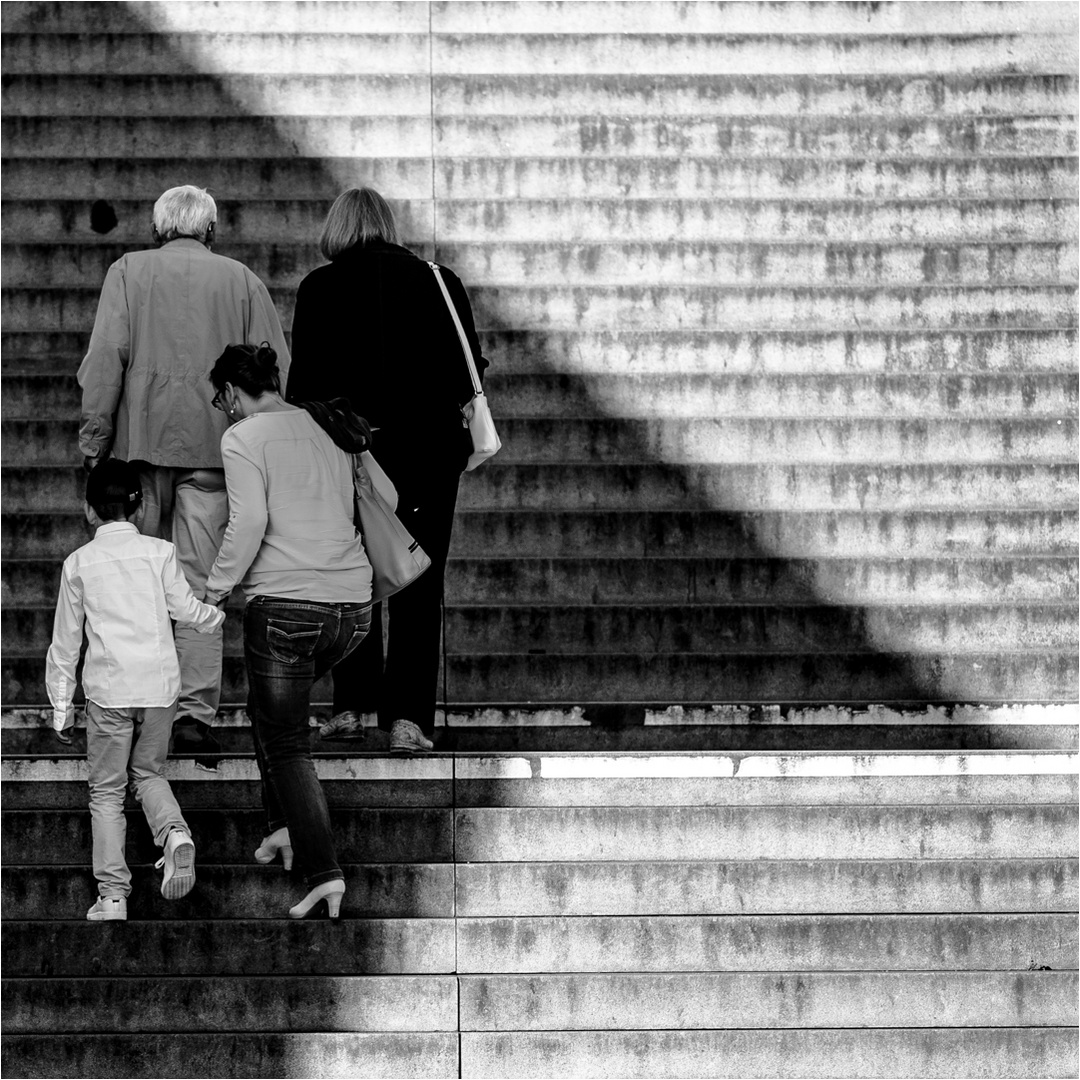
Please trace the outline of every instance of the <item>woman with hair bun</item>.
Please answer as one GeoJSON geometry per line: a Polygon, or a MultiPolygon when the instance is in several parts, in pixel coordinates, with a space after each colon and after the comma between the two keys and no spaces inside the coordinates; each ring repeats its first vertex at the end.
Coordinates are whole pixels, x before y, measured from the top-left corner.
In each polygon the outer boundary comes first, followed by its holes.
{"type": "MultiPolygon", "coordinates": [[[[379,727],[390,732],[391,753],[414,754],[432,750],[442,627],[443,576],[448,555],[459,481],[473,447],[459,408],[473,397],[473,387],[454,322],[430,265],[400,244],[394,214],[384,198],[372,188],[353,188],[341,194],[330,209],[319,243],[328,264],[309,272],[298,288],[292,331],[292,359],[287,390],[288,401],[324,400],[341,395],[373,425],[375,457],[398,489],[398,517],[432,560],[428,571],[388,601],[391,617],[384,665],[381,604],[373,607],[372,632],[356,653],[334,671],[334,717],[320,729],[324,738],[363,737],[360,713],[377,713],[379,727]]],[[[465,288],[452,270],[439,268],[469,342],[479,374],[486,369],[465,288]]]]}
{"type": "Polygon", "coordinates": [[[370,626],[371,568],[354,524],[352,454],[367,448],[367,426],[354,416],[349,438],[331,437],[308,411],[283,400],[275,350],[263,345],[228,345],[212,368],[213,402],[233,422],[220,440],[230,512],[224,540],[206,584],[206,602],[219,603],[240,583],[247,598],[244,616],[244,648],[249,690],[248,706],[270,831],[255,854],[259,862],[271,862],[280,853],[287,869],[295,855],[307,879],[309,894],[288,913],[298,919],[326,904],[331,919],[338,916],[345,885],[335,851],[326,801],[310,756],[308,716],[311,684],[360,645],[370,626]]]}

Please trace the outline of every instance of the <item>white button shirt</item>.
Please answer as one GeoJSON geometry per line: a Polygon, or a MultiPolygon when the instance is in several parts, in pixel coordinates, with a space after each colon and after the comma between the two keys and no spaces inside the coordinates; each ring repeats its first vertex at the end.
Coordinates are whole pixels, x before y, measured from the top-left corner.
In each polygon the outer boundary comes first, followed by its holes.
{"type": "Polygon", "coordinates": [[[177,700],[182,685],[170,619],[208,633],[223,623],[225,612],[196,599],[178,564],[173,544],[140,534],[131,522],[110,522],[99,526],[92,541],[72,553],[64,562],[52,638],[46,661],[46,688],[54,710],[53,726],[59,730],[71,723],[78,662],[85,623],[88,646],[81,677],[86,698],[105,708],[167,707],[177,700]]]}

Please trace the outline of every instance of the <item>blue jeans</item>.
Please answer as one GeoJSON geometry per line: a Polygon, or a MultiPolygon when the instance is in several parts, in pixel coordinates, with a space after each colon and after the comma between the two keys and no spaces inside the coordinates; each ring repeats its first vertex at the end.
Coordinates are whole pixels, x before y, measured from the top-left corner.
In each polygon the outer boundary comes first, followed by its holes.
{"type": "Polygon", "coordinates": [[[270,832],[287,825],[296,858],[311,887],[344,876],[337,862],[326,801],[310,753],[309,703],[312,684],[361,643],[370,626],[370,604],[335,604],[256,595],[247,604],[244,617],[244,645],[249,691],[248,703],[270,832]]]}

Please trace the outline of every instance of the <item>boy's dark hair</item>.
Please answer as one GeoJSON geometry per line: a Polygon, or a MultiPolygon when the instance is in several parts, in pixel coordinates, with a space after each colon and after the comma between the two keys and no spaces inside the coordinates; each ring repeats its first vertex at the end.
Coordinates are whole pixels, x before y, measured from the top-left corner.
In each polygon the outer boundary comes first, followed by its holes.
{"type": "Polygon", "coordinates": [[[109,459],[95,467],[87,479],[85,499],[103,521],[125,520],[135,513],[141,503],[142,491],[137,468],[130,463],[113,459],[109,459]]]}

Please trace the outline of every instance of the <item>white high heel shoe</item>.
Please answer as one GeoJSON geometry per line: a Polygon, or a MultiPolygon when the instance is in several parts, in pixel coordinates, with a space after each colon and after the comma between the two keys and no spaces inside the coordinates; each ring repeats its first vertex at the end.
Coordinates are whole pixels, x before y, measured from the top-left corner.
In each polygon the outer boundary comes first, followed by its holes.
{"type": "Polygon", "coordinates": [[[278,829],[269,836],[264,838],[260,847],[256,849],[254,856],[257,862],[264,864],[272,863],[280,852],[284,869],[291,870],[293,862],[293,852],[288,829],[284,827],[278,829]]]}
{"type": "Polygon", "coordinates": [[[302,919],[306,917],[325,899],[329,919],[339,919],[341,902],[346,888],[343,879],[335,879],[322,883],[311,890],[303,900],[289,910],[289,917],[295,919],[302,919]]]}

